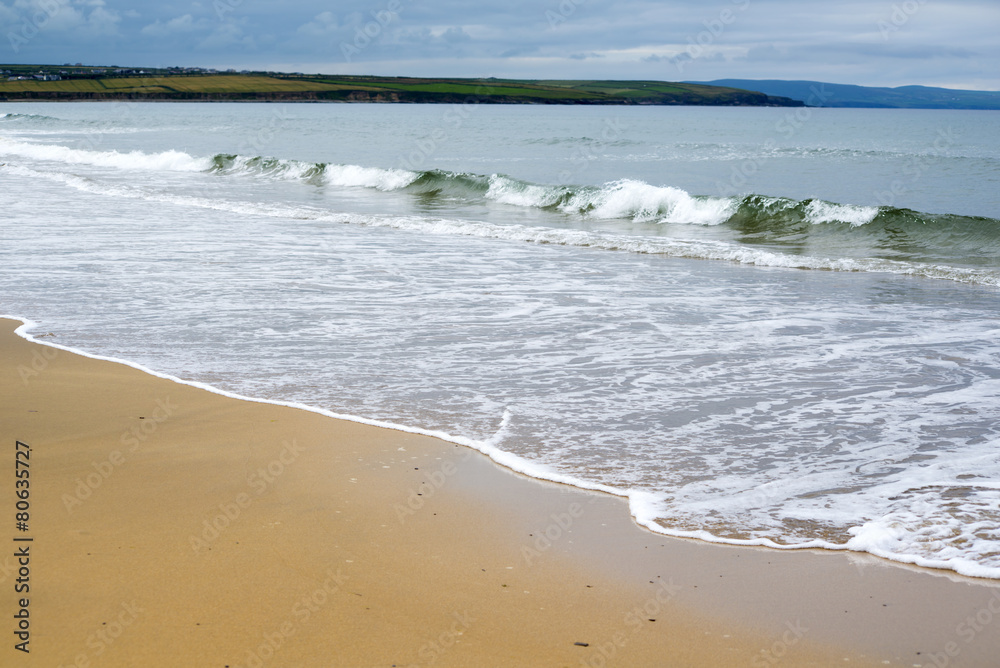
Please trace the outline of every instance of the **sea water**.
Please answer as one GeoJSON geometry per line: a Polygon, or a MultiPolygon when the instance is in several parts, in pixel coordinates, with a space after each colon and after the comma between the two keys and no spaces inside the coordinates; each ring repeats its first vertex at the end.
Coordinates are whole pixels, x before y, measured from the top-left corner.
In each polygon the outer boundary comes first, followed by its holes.
{"type": "Polygon", "coordinates": [[[291,403],[453,438],[528,474],[628,496],[635,520],[655,531],[728,543],[855,550],[972,576],[1000,578],[1000,116],[996,112],[754,108],[307,104],[148,104],[141,103],[0,104],[0,312],[33,320],[42,339],[241,395],[291,403]]]}

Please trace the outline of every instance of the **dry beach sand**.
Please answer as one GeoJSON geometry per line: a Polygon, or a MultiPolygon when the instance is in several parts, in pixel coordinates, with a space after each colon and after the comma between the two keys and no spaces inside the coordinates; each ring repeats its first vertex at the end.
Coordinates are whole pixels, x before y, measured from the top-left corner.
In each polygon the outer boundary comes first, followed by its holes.
{"type": "Polygon", "coordinates": [[[538,481],[509,472],[476,452],[434,438],[333,419],[304,410],[225,397],[124,366],[29,342],[13,334],[19,322],[0,319],[0,423],[4,448],[1,484],[8,548],[0,559],[5,646],[0,651],[1,666],[546,666],[856,666],[860,665],[995,666],[1000,656],[1000,585],[846,553],[735,548],[660,536],[635,526],[622,499],[538,481]],[[15,530],[16,442],[30,446],[30,516],[27,532],[15,530]],[[28,545],[29,593],[15,593],[19,565],[15,551],[28,545]],[[30,654],[16,650],[19,613],[27,609],[30,654]]]}

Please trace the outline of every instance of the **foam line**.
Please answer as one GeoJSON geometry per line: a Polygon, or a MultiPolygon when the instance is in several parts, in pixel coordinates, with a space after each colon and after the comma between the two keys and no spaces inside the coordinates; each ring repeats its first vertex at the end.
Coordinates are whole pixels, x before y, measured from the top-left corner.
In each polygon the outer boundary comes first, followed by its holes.
{"type": "Polygon", "coordinates": [[[579,489],[605,493],[626,499],[633,519],[641,526],[655,533],[682,538],[693,538],[707,542],[740,546],[754,546],[785,550],[808,549],[865,552],[891,561],[915,565],[931,569],[950,570],[964,576],[989,579],[1000,579],[1000,569],[987,567],[965,559],[933,560],[894,551],[886,547],[893,537],[884,530],[874,529],[872,521],[850,529],[854,537],[844,544],[837,544],[818,539],[794,544],[780,544],[766,538],[750,539],[724,539],[703,530],[691,531],[670,530],[654,521],[659,503],[654,494],[638,490],[622,489],[581,480],[534,463],[497,447],[509,425],[512,415],[509,410],[505,410],[498,429],[489,439],[482,441],[431,430],[330,411],[300,403],[258,398],[227,391],[198,381],[185,380],[127,360],[95,354],[72,347],[37,339],[29,333],[39,324],[24,317],[0,314],[0,318],[23,322],[14,333],[29,341],[92,359],[125,365],[156,377],[238,400],[295,408],[342,420],[431,437],[477,450],[498,464],[512,471],[540,480],[573,486],[579,489]]]}

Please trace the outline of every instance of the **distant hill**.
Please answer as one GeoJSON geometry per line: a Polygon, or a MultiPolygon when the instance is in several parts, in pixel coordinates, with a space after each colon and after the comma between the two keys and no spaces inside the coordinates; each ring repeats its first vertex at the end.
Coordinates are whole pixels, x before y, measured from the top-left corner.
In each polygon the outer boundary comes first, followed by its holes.
{"type": "Polygon", "coordinates": [[[428,78],[290,74],[274,72],[220,72],[197,68],[145,69],[80,66],[0,65],[0,101],[30,100],[41,101],[116,100],[247,101],[290,101],[444,103],[636,105],[789,106],[801,108],[802,102],[743,89],[656,81],[591,81],[428,78]]]}
{"type": "Polygon", "coordinates": [[[742,89],[759,92],[772,96],[781,96],[805,102],[807,106],[834,107],[947,109],[1000,109],[1000,92],[986,91],[971,91],[919,86],[905,86],[893,88],[869,87],[808,81],[727,79],[708,82],[686,82],[742,89]]]}

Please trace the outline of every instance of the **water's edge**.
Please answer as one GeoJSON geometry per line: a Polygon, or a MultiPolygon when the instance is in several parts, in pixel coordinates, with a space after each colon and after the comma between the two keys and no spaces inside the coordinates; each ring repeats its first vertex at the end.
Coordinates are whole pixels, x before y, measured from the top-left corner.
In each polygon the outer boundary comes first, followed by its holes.
{"type": "Polygon", "coordinates": [[[655,495],[642,491],[623,489],[586,481],[560,473],[500,449],[496,444],[501,441],[511,416],[506,410],[495,433],[487,440],[476,440],[443,432],[340,413],[302,403],[252,397],[224,390],[199,381],[188,380],[152,369],[128,360],[106,356],[36,338],[30,332],[40,324],[24,316],[0,314],[0,318],[23,323],[14,330],[14,334],[32,343],[64,351],[87,358],[124,365],[155,377],[241,401],[281,406],[307,411],[336,419],[387,429],[426,436],[463,446],[477,451],[507,470],[536,480],[561,484],[588,491],[603,493],[627,500],[630,515],[638,525],[654,533],[677,538],[689,538],[711,543],[748,547],[761,547],[785,550],[814,549],[866,553],[900,564],[914,565],[934,571],[951,571],[965,577],[1000,581],[1000,574],[994,574],[991,569],[964,561],[954,562],[927,559],[912,555],[895,553],[870,546],[851,545],[851,541],[841,544],[818,540],[789,545],[777,543],[768,539],[728,539],[718,537],[704,530],[692,531],[671,530],[655,522],[655,495]]]}

